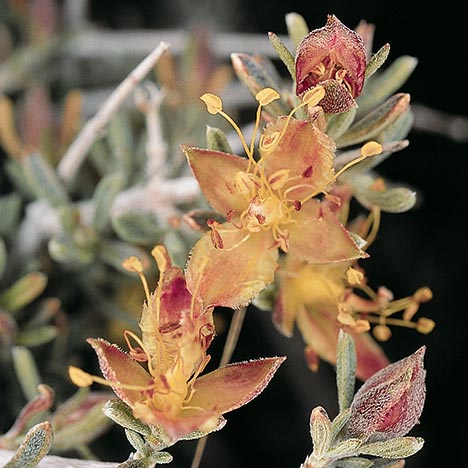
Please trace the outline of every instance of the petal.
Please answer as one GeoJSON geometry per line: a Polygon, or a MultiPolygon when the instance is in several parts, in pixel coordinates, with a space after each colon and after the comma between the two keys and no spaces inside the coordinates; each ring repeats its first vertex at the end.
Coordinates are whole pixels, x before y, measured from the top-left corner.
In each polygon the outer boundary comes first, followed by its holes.
{"type": "MultiPolygon", "coordinates": [[[[150,383],[151,375],[139,364],[126,353],[117,346],[102,339],[95,339],[89,338],[87,341],[94,349],[98,357],[100,367],[104,378],[111,383],[122,384],[140,385],[144,387],[150,383]]],[[[116,395],[131,407],[136,401],[141,400],[141,390],[135,390],[123,389],[116,385],[112,387],[116,395]]]]}
{"type": "Polygon", "coordinates": [[[294,218],[297,224],[293,224],[289,232],[289,254],[310,263],[325,263],[347,261],[355,259],[368,257],[368,254],[360,249],[349,233],[327,206],[314,199],[306,202],[299,212],[294,213],[294,218]]]}
{"type": "Polygon", "coordinates": [[[197,379],[194,385],[195,392],[193,397],[190,402],[190,406],[200,407],[210,412],[215,412],[219,414],[223,414],[238,408],[244,405],[260,394],[268,384],[279,367],[284,361],[286,357],[274,357],[243,362],[229,365],[218,369],[197,379]]]}
{"type": "Polygon", "coordinates": [[[275,304],[274,314],[273,312],[272,320],[277,329],[284,335],[288,337],[292,337],[293,333],[297,307],[297,301],[294,294],[288,294],[288,288],[280,287],[275,304]]]}
{"type": "Polygon", "coordinates": [[[293,118],[281,117],[273,123],[267,126],[263,133],[263,138],[271,138],[278,133],[283,135],[277,144],[268,153],[261,151],[264,162],[266,174],[271,177],[280,170],[289,169],[289,178],[295,178],[295,180],[288,182],[284,189],[289,188],[288,199],[299,200],[311,193],[323,190],[333,180],[334,174],[333,168],[335,145],[333,141],[315,125],[308,121],[297,120],[293,118]],[[292,191],[292,186],[300,186],[292,191]],[[286,124],[288,129],[282,133],[286,124]]]}
{"type": "Polygon", "coordinates": [[[324,112],[332,114],[346,112],[356,106],[356,102],[351,94],[343,83],[333,79],[329,79],[319,83],[325,88],[325,96],[319,103],[324,112]]]}
{"type": "MultiPolygon", "coordinates": [[[[313,310],[304,308],[297,316],[297,324],[304,340],[310,349],[314,351],[321,359],[326,361],[333,365],[336,365],[336,348],[341,324],[335,320],[336,313],[327,309],[313,310]]],[[[356,375],[360,380],[365,380],[378,371],[388,365],[389,361],[378,344],[373,339],[368,333],[364,333],[356,334],[352,333],[356,346],[357,362],[356,375]]]]}
{"type": "Polygon", "coordinates": [[[204,195],[213,208],[224,215],[231,210],[235,210],[240,213],[246,209],[248,205],[248,201],[235,185],[235,175],[239,172],[247,170],[248,164],[248,159],[222,152],[196,148],[182,145],[182,149],[187,158],[193,173],[199,184],[204,195]]]}
{"type": "Polygon", "coordinates": [[[205,234],[194,246],[188,264],[186,274],[188,288],[197,298],[201,300],[205,308],[211,306],[222,306],[234,308],[248,304],[257,294],[273,281],[278,257],[278,248],[271,248],[273,241],[270,231],[251,233],[249,231],[236,229],[229,222],[220,226],[219,231],[225,248],[221,249],[215,248],[211,239],[210,233],[205,234]]]}

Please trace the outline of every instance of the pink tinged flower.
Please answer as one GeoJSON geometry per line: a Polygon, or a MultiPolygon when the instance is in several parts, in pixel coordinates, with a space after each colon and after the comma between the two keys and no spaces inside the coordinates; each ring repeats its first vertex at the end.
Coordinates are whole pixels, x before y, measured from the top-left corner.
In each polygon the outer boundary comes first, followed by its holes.
{"type": "Polygon", "coordinates": [[[296,56],[296,95],[302,95],[310,89],[318,85],[324,86],[326,93],[320,104],[327,113],[345,112],[355,106],[355,99],[361,94],[364,83],[366,64],[366,51],[361,37],[354,31],[345,26],[333,15],[328,15],[326,26],[312,31],[303,39],[298,48],[296,56]]]}
{"type": "Polygon", "coordinates": [[[175,441],[196,430],[210,432],[217,429],[224,424],[223,414],[243,406],[259,395],[267,385],[285,358],[279,357],[261,359],[233,364],[218,369],[203,376],[194,378],[185,388],[182,403],[174,406],[174,399],[178,401],[178,396],[170,393],[175,390],[168,386],[164,376],[152,376],[134,359],[116,346],[101,339],[89,339],[99,358],[99,362],[103,375],[119,397],[133,409],[136,417],[149,424],[163,428],[171,441],[175,441]],[[156,381],[158,377],[165,388],[161,394],[156,381]]]}
{"type": "Polygon", "coordinates": [[[356,393],[351,406],[351,415],[347,429],[350,436],[372,441],[392,439],[406,435],[418,422],[423,409],[425,398],[425,371],[423,367],[423,360],[425,352],[424,345],[412,355],[386,367],[367,380],[356,393]]]}
{"type": "Polygon", "coordinates": [[[202,299],[205,307],[217,305],[236,307],[246,304],[273,280],[277,262],[279,249],[306,262],[319,263],[338,262],[368,256],[358,246],[327,205],[314,198],[327,190],[328,185],[334,182],[333,159],[334,161],[334,142],[311,122],[298,120],[289,116],[280,118],[266,127],[260,139],[260,157],[257,161],[222,152],[182,146],[191,168],[208,202],[228,220],[222,224],[213,222],[209,225],[211,232],[207,234],[194,246],[186,273],[188,289],[202,299]]]}

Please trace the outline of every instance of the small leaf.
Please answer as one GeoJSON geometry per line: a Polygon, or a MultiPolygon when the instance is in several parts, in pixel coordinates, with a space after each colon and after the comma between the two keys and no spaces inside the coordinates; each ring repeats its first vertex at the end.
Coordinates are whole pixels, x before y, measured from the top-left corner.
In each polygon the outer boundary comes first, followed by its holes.
{"type": "Polygon", "coordinates": [[[409,107],[410,99],[408,94],[399,93],[391,97],[377,108],[357,122],[352,125],[341,137],[336,139],[336,145],[340,148],[364,142],[373,139],[396,121],[409,107]]]}
{"type": "Polygon", "coordinates": [[[328,136],[335,140],[340,137],[343,133],[347,131],[354,121],[356,113],[356,107],[352,107],[349,111],[335,114],[330,114],[327,124],[326,132],[328,136]]]}
{"type": "Polygon", "coordinates": [[[349,420],[351,414],[351,410],[349,408],[345,410],[340,412],[334,419],[331,426],[332,433],[331,437],[332,441],[336,440],[337,437],[341,431],[345,426],[349,420]]]}
{"type": "Polygon", "coordinates": [[[50,238],[48,245],[49,254],[56,262],[64,263],[86,265],[92,263],[94,260],[94,253],[91,245],[87,246],[79,246],[70,236],[61,235],[50,238]]]}
{"type": "Polygon", "coordinates": [[[151,264],[149,255],[144,250],[125,242],[106,240],[102,242],[97,251],[99,258],[107,264],[120,271],[128,274],[129,273],[122,265],[124,260],[130,257],[136,256],[142,261],[144,270],[151,264]]]}
{"type": "Polygon", "coordinates": [[[414,70],[418,62],[416,58],[408,56],[403,56],[396,59],[387,69],[380,73],[375,75],[372,79],[366,81],[366,85],[361,95],[358,99],[358,115],[361,116],[368,113],[372,109],[390,96],[399,89],[407,80],[414,70]]]}
{"type": "Polygon", "coordinates": [[[125,434],[127,439],[134,449],[141,454],[147,456],[148,454],[148,448],[145,444],[145,442],[142,436],[138,433],[129,429],[125,428],[125,434]]]}
{"type": "Polygon", "coordinates": [[[309,28],[303,16],[294,12],[292,12],[285,15],[285,19],[288,33],[290,39],[296,50],[302,40],[309,32],[309,28]]]}
{"type": "Polygon", "coordinates": [[[369,468],[374,466],[374,462],[371,460],[365,458],[359,457],[351,457],[349,458],[345,458],[338,461],[335,466],[337,468],[369,468]]]}
{"type": "Polygon", "coordinates": [[[385,458],[405,458],[414,454],[420,450],[424,444],[424,440],[419,437],[399,437],[385,441],[366,444],[362,445],[359,450],[360,453],[385,458]]]}
{"type": "Polygon", "coordinates": [[[7,97],[2,95],[0,98],[0,143],[3,148],[10,158],[19,158],[22,154],[24,150],[23,145],[17,131],[15,124],[14,106],[11,100],[7,97]]]}
{"type": "Polygon", "coordinates": [[[353,398],[354,393],[356,366],[356,353],[354,341],[352,336],[340,330],[337,346],[337,352],[336,375],[338,393],[339,409],[340,413],[349,408],[353,398]]]}
{"type": "Polygon", "coordinates": [[[227,153],[232,154],[232,150],[229,144],[225,134],[221,129],[211,126],[207,126],[206,135],[207,144],[207,148],[211,150],[224,152],[227,153]]]}
{"type": "Polygon", "coordinates": [[[12,349],[12,357],[16,375],[22,390],[27,400],[33,400],[39,393],[38,388],[41,384],[42,381],[32,354],[26,347],[20,346],[14,346],[12,349]]]}
{"type": "Polygon", "coordinates": [[[166,464],[171,463],[173,459],[172,455],[167,452],[163,451],[162,451],[152,454],[151,458],[158,464],[166,464]]]}
{"type": "Polygon", "coordinates": [[[133,160],[133,148],[134,146],[132,134],[130,128],[130,123],[125,113],[118,113],[111,121],[109,125],[109,130],[107,140],[113,156],[117,163],[121,174],[128,175],[132,173],[132,169],[134,165],[133,160]]]}
{"type": "Polygon", "coordinates": [[[51,424],[47,421],[46,421],[32,427],[28,432],[16,452],[14,456],[3,468],[35,468],[45,455],[49,452],[53,439],[53,432],[51,424]]]}
{"type": "Polygon", "coordinates": [[[32,302],[43,293],[47,285],[47,276],[41,272],[30,272],[18,280],[7,289],[0,294],[0,305],[7,309],[9,311],[14,313],[32,302]]]}
{"type": "Polygon", "coordinates": [[[121,240],[134,244],[149,244],[153,245],[157,243],[163,232],[162,228],[158,224],[157,220],[153,214],[149,213],[127,212],[111,218],[111,220],[113,229],[121,240]]]}
{"type": "Polygon", "coordinates": [[[327,453],[327,458],[342,458],[354,456],[359,454],[360,452],[359,448],[363,442],[361,439],[351,438],[342,441],[335,445],[327,453]]]}
{"type": "Polygon", "coordinates": [[[0,236],[8,236],[13,230],[16,226],[18,222],[20,214],[21,208],[21,198],[18,193],[15,192],[8,195],[0,197],[0,218],[2,221],[0,224],[0,236]]]}
{"type": "Polygon", "coordinates": [[[153,468],[155,463],[151,460],[147,458],[141,458],[143,459],[129,460],[124,462],[118,465],[117,468],[153,468]]]}
{"type": "Polygon", "coordinates": [[[21,160],[21,166],[24,175],[28,183],[29,188],[38,199],[45,199],[51,205],[55,207],[68,204],[70,201],[67,193],[57,174],[50,164],[38,153],[25,155],[21,160]]]}
{"type": "Polygon", "coordinates": [[[370,77],[382,66],[388,57],[390,50],[390,45],[387,43],[378,50],[372,57],[367,64],[366,69],[365,76],[367,80],[370,77]]]}
{"type": "Polygon", "coordinates": [[[113,201],[116,196],[124,187],[124,179],[122,175],[118,173],[111,173],[104,176],[97,185],[93,196],[94,206],[94,214],[92,223],[96,230],[101,232],[106,228],[110,218],[110,209],[113,201]]]}
{"type": "Polygon", "coordinates": [[[278,36],[274,32],[269,32],[268,36],[271,43],[278,55],[280,59],[284,64],[293,79],[295,79],[295,62],[294,57],[286,46],[278,36]]]}
{"type": "Polygon", "coordinates": [[[58,330],[57,327],[50,325],[46,325],[32,329],[25,330],[19,333],[16,340],[17,344],[22,346],[31,347],[39,346],[49,342],[56,338],[58,334],[58,330]]]}
{"type": "Polygon", "coordinates": [[[313,445],[314,454],[319,458],[326,454],[330,448],[332,432],[331,429],[331,423],[327,413],[326,413],[325,409],[319,406],[312,410],[310,421],[310,429],[313,445]]]}

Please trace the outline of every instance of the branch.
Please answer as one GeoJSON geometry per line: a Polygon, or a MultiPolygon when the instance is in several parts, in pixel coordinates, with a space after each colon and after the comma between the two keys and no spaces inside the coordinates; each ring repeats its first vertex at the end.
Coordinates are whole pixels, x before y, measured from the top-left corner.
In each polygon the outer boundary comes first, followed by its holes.
{"type": "Polygon", "coordinates": [[[57,169],[60,176],[65,182],[70,182],[73,178],[87,155],[88,151],[117,111],[132,92],[137,84],[143,80],[146,75],[150,72],[164,52],[169,49],[169,44],[165,42],[160,42],[157,48],[152,51],[130,74],[115,90],[109,97],[94,117],[88,121],[76,138],[70,146],[60,162],[57,169]]]}

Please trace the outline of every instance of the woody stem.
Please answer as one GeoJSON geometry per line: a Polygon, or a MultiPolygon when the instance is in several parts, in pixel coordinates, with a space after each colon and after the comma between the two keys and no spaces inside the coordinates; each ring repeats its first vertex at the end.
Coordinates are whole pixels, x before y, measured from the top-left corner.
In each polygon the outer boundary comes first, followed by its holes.
{"type": "MultiPolygon", "coordinates": [[[[224,346],[222,355],[220,360],[219,367],[222,367],[228,364],[236,347],[246,313],[246,307],[242,307],[234,311],[227,337],[224,346]]],[[[199,439],[197,445],[193,460],[192,461],[191,468],[198,468],[201,462],[208,438],[208,435],[199,439]]]]}

